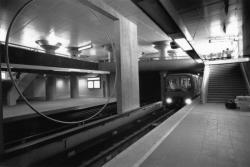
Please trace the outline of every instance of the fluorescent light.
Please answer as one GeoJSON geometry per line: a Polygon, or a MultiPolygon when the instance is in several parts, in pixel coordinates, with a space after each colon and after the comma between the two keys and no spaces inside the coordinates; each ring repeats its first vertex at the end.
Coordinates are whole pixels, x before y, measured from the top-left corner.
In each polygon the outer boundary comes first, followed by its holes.
{"type": "Polygon", "coordinates": [[[80,51],[92,48],[92,44],[90,44],[83,46],[79,47],[79,51],[80,51]]]}
{"type": "Polygon", "coordinates": [[[184,51],[188,51],[193,49],[192,48],[191,46],[185,38],[180,38],[178,39],[174,39],[174,40],[184,51]]]}
{"type": "Polygon", "coordinates": [[[152,58],[152,60],[160,60],[160,58],[159,57],[156,57],[152,58]]]}
{"type": "Polygon", "coordinates": [[[198,63],[202,63],[204,62],[200,59],[196,59],[194,60],[198,63]]]}
{"type": "Polygon", "coordinates": [[[226,37],[222,37],[218,38],[220,37],[216,38],[213,38],[209,39],[209,43],[216,43],[223,42],[223,43],[227,42],[238,41],[239,39],[239,37],[237,36],[224,36],[226,37]]]}
{"type": "Polygon", "coordinates": [[[6,80],[7,78],[6,73],[7,72],[3,71],[2,70],[1,75],[2,80],[6,80]]]}
{"type": "Polygon", "coordinates": [[[88,81],[100,80],[100,77],[93,77],[91,78],[87,78],[88,81]]]}

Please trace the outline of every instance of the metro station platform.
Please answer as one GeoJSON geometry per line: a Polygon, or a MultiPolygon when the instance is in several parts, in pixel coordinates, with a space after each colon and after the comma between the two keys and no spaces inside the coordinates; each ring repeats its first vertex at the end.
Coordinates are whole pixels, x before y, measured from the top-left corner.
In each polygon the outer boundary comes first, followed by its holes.
{"type": "Polygon", "coordinates": [[[209,167],[234,167],[238,166],[243,167],[250,167],[250,112],[237,110],[229,110],[225,108],[224,104],[214,103],[210,103],[203,105],[197,101],[192,104],[184,107],[167,120],[154,129],[127,149],[119,154],[113,159],[103,166],[108,167],[160,167],[209,167]]]}
{"type": "MultiPolygon", "coordinates": [[[[49,113],[53,112],[53,113],[61,111],[64,109],[66,110],[72,108],[78,107],[82,109],[83,109],[100,105],[105,104],[107,100],[107,98],[98,98],[80,97],[82,98],[72,99],[60,99],[52,101],[31,101],[30,103],[38,110],[45,113],[49,113]]],[[[3,109],[3,118],[6,119],[23,116],[32,115],[37,114],[29,108],[26,104],[22,103],[23,104],[18,104],[14,106],[4,106],[3,109]]],[[[110,102],[115,102],[116,100],[115,98],[111,98],[110,102]]]]}

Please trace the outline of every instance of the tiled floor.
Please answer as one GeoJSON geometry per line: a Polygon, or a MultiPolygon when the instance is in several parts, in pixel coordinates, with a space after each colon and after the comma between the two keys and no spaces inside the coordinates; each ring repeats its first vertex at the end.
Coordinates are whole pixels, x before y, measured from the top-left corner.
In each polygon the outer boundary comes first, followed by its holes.
{"type": "MultiPolygon", "coordinates": [[[[63,99],[51,101],[39,101],[37,102],[33,101],[31,102],[34,107],[38,110],[42,112],[46,112],[46,111],[59,109],[66,108],[81,106],[81,107],[86,108],[95,106],[103,104],[105,104],[107,100],[107,98],[91,98],[83,97],[85,98],[71,99],[63,99]]],[[[3,109],[3,115],[4,119],[14,117],[26,115],[33,114],[35,113],[25,104],[17,104],[19,105],[11,106],[4,106],[3,109]]],[[[112,102],[117,101],[113,98],[109,101],[112,102]]]]}
{"type": "Polygon", "coordinates": [[[197,99],[190,105],[186,106],[161,124],[128,148],[115,157],[103,166],[107,167],[187,167],[250,167],[250,111],[230,110],[225,108],[224,104],[208,104],[202,105],[197,99]]]}
{"type": "Polygon", "coordinates": [[[145,167],[222,167],[250,167],[250,112],[244,112],[237,110],[226,110],[223,104],[208,104],[204,105],[198,104],[177,127],[147,158],[140,166],[145,167]]]}

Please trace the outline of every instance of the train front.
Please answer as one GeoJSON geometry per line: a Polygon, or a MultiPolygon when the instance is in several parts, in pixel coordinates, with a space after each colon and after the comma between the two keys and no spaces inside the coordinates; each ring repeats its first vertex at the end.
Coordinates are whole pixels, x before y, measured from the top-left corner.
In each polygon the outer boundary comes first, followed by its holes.
{"type": "Polygon", "coordinates": [[[192,75],[178,74],[174,74],[176,75],[169,75],[166,80],[166,87],[165,91],[166,103],[168,106],[179,106],[192,103],[192,99],[195,95],[195,82],[194,84],[192,75]]]}

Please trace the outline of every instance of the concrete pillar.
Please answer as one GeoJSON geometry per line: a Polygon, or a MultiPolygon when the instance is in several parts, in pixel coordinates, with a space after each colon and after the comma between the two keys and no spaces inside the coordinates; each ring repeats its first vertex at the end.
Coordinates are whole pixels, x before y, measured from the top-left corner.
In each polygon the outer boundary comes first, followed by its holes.
{"type": "Polygon", "coordinates": [[[133,23],[124,17],[119,17],[119,20],[115,22],[116,44],[116,63],[118,76],[117,80],[116,91],[117,103],[118,113],[123,113],[134,109],[140,107],[139,96],[139,86],[138,57],[137,52],[138,54],[138,45],[137,28],[136,24],[133,23]]]}
{"type": "Polygon", "coordinates": [[[102,75],[101,79],[102,81],[103,96],[104,97],[106,98],[109,97],[108,81],[108,76],[106,75],[102,75]]]}
{"type": "Polygon", "coordinates": [[[104,44],[104,49],[107,51],[108,55],[108,62],[115,62],[115,58],[113,52],[111,44],[106,44],[105,46],[104,44]]]}
{"type": "MultiPolygon", "coordinates": [[[[3,97],[4,99],[2,92],[2,77],[0,76],[0,160],[4,159],[3,158],[4,148],[4,143],[3,128],[3,106],[2,101],[3,103],[3,97]]],[[[1,51],[0,53],[0,65],[1,63],[1,59],[3,55],[1,51]]],[[[1,75],[1,67],[0,69],[0,73],[1,75]]]]}
{"type": "Polygon", "coordinates": [[[73,74],[71,75],[70,76],[70,94],[71,98],[79,98],[79,87],[78,76],[73,74]]]}
{"type": "Polygon", "coordinates": [[[250,30],[249,32],[250,26],[250,9],[249,11],[250,5],[250,1],[248,0],[243,0],[242,3],[243,3],[242,6],[242,12],[243,10],[242,18],[243,16],[242,20],[242,24],[243,38],[243,53],[244,57],[250,57],[250,30]]]}
{"type": "MultiPolygon", "coordinates": [[[[45,85],[46,92],[45,90],[46,94],[46,100],[48,101],[57,99],[56,98],[56,78],[54,76],[50,75],[48,75],[46,81],[46,87],[45,85]]],[[[57,50],[61,45],[61,43],[57,43],[56,45],[50,45],[48,41],[49,40],[43,39],[39,40],[37,40],[36,43],[45,50],[45,53],[51,54],[55,54],[55,50],[57,50]]]]}
{"type": "Polygon", "coordinates": [[[160,59],[163,60],[165,59],[167,55],[166,54],[165,50],[167,46],[167,41],[160,41],[152,43],[154,44],[154,48],[158,50],[159,51],[160,59]]]}
{"type": "Polygon", "coordinates": [[[78,57],[81,52],[81,50],[80,52],[78,47],[68,47],[68,50],[72,58],[73,57],[78,57]]]}
{"type": "Polygon", "coordinates": [[[56,98],[56,80],[55,76],[49,75],[48,74],[46,81],[46,87],[45,85],[46,91],[46,100],[48,101],[57,99],[56,98]]]}

